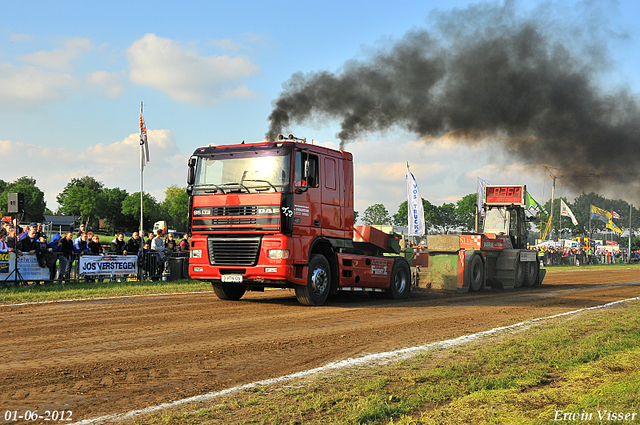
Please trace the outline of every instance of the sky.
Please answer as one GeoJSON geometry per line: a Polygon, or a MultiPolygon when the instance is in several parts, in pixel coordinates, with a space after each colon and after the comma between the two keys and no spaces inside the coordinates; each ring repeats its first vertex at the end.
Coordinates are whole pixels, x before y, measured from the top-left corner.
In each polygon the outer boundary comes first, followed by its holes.
{"type": "MultiPolygon", "coordinates": [[[[187,158],[199,146],[261,141],[269,128],[269,116],[292,76],[324,72],[340,74],[354,62],[365,63],[415,30],[446,35],[446,29],[437,27],[449,17],[468,15],[481,8],[509,9],[516,16],[533,17],[550,31],[560,30],[559,42],[584,54],[597,46],[588,64],[601,90],[627,94],[634,102],[640,90],[640,47],[637,27],[640,5],[633,0],[540,2],[526,1],[477,2],[461,1],[272,1],[186,1],[177,4],[166,1],[4,2],[0,10],[0,154],[3,159],[0,178],[10,183],[22,176],[35,177],[50,210],[57,210],[56,196],[72,178],[91,175],[108,187],[118,187],[132,193],[140,190],[139,153],[139,109],[142,101],[149,138],[150,161],[144,171],[144,188],[160,202],[168,185],[186,186],[187,158]]],[[[551,197],[551,180],[543,162],[510,153],[503,142],[456,143],[451,132],[426,137],[399,124],[382,129],[362,132],[343,146],[355,156],[356,208],[361,214],[369,205],[383,203],[392,215],[406,198],[406,163],[410,164],[424,198],[438,205],[456,200],[475,191],[478,176],[495,184],[526,184],[533,196],[543,203],[551,197]]],[[[290,124],[285,130],[315,143],[339,148],[340,119],[325,114],[290,124]]],[[[556,195],[571,198],[590,188],[564,185],[561,177],[556,182],[556,195]]],[[[625,193],[609,184],[601,193],[639,203],[639,193],[625,193]]],[[[491,19],[477,25],[492,26],[491,19]]]]}

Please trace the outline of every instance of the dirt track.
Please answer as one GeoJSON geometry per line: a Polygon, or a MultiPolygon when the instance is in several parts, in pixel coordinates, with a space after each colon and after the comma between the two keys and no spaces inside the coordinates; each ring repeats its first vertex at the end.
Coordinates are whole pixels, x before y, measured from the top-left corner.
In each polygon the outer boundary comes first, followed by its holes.
{"type": "Polygon", "coordinates": [[[212,293],[112,299],[0,307],[0,423],[4,422],[4,411],[47,410],[72,410],[74,421],[137,409],[319,366],[338,359],[423,344],[527,320],[640,295],[640,270],[603,271],[596,274],[579,270],[548,274],[543,287],[508,291],[492,291],[476,294],[441,294],[414,292],[408,301],[370,299],[362,294],[341,296],[318,308],[299,306],[291,292],[283,290],[249,293],[239,302],[220,301],[212,293]]]}

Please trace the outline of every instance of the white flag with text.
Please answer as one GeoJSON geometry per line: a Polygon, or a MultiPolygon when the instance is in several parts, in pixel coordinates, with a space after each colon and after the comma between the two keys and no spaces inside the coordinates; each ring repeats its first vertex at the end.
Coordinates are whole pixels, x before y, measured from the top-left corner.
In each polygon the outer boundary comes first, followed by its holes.
{"type": "Polygon", "coordinates": [[[573,213],[570,209],[562,199],[560,199],[561,201],[560,215],[563,216],[567,216],[571,218],[573,225],[578,225],[578,222],[575,217],[573,213]]]}
{"type": "Polygon", "coordinates": [[[407,162],[407,173],[406,177],[407,181],[408,211],[408,220],[409,236],[421,236],[425,234],[425,222],[422,198],[414,176],[409,169],[409,165],[407,162]]]}

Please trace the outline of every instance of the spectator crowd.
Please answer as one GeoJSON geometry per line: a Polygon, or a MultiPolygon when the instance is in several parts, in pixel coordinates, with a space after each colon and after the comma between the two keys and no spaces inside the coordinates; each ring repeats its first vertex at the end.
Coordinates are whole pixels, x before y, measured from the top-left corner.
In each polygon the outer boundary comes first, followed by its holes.
{"type": "MultiPolygon", "coordinates": [[[[538,251],[538,256],[544,266],[553,265],[576,265],[576,266],[588,264],[612,264],[628,262],[627,254],[619,249],[607,249],[600,247],[593,249],[590,247],[564,247],[544,246],[532,247],[538,251]]],[[[640,255],[638,251],[631,252],[631,262],[638,262],[640,255]]]]}
{"type": "Polygon", "coordinates": [[[3,220],[0,230],[0,253],[14,252],[19,256],[26,254],[35,254],[40,267],[49,269],[49,280],[55,280],[62,281],[70,279],[73,264],[81,255],[136,255],[140,264],[144,264],[143,273],[149,277],[157,277],[167,270],[166,258],[180,252],[185,253],[189,251],[189,234],[184,234],[182,240],[176,241],[172,232],[164,237],[162,229],[155,234],[149,232],[147,240],[137,232],[133,232],[130,238],[125,241],[124,233],[119,232],[109,245],[101,245],[98,235],[86,229],[84,224],[80,225],[77,233],[68,231],[62,235],[57,233],[48,238],[44,231],[41,223],[31,223],[23,228],[15,218],[12,222],[3,220]]]}

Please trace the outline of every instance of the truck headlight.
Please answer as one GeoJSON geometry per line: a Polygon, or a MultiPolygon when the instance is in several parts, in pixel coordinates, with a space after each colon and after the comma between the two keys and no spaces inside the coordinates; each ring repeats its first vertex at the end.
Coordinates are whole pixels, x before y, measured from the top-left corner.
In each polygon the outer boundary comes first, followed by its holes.
{"type": "Polygon", "coordinates": [[[190,251],[190,254],[191,258],[202,258],[202,250],[196,249],[194,249],[190,251]]]}
{"type": "Polygon", "coordinates": [[[273,259],[285,259],[289,258],[289,250],[268,250],[268,258],[273,259]]]}

